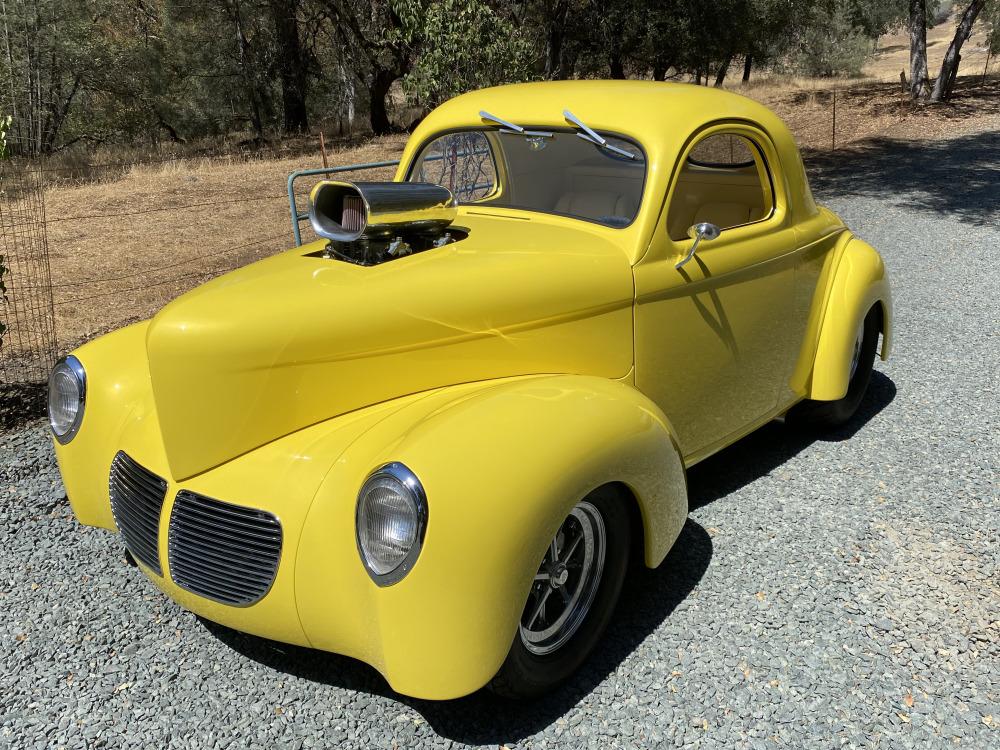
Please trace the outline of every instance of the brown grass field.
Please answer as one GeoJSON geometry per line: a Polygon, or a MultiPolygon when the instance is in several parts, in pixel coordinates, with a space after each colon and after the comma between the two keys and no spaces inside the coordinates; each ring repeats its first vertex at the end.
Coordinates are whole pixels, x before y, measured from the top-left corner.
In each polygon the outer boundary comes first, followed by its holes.
{"type": "MultiPolygon", "coordinates": [[[[110,178],[84,184],[56,183],[46,191],[46,209],[59,349],[65,350],[96,335],[152,315],[169,300],[216,275],[288,247],[292,240],[285,191],[286,176],[294,169],[320,166],[318,146],[312,155],[262,159],[228,158],[199,158],[136,166],[114,172],[110,178]]],[[[764,102],[785,119],[805,150],[828,150],[832,144],[833,99],[837,101],[836,146],[841,149],[874,137],[941,138],[968,132],[1000,131],[1000,81],[994,76],[979,87],[985,56],[980,31],[965,46],[958,97],[946,106],[912,106],[899,92],[899,71],[908,68],[906,37],[901,34],[884,37],[860,80],[763,77],[742,88],[737,80],[726,86],[764,102]]],[[[330,154],[331,165],[398,159],[406,137],[394,135],[330,154]]],[[[929,31],[930,67],[935,75],[954,28],[952,19],[929,31]]],[[[386,179],[392,170],[384,170],[377,177],[386,179]]]]}

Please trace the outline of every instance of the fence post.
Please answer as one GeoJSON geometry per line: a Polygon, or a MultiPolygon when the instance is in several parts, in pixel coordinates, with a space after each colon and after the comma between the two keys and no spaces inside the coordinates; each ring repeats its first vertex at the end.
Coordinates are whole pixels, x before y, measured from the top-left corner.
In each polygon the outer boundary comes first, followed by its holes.
{"type": "Polygon", "coordinates": [[[837,105],[837,89],[833,88],[833,109],[832,128],[831,139],[832,143],[831,150],[836,150],[836,127],[837,105]]]}

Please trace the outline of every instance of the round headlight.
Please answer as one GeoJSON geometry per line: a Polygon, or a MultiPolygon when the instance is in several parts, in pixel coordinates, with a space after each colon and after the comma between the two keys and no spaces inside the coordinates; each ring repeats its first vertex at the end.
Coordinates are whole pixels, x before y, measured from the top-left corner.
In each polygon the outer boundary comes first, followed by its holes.
{"type": "Polygon", "coordinates": [[[409,572],[420,553],[427,521],[427,505],[423,488],[416,476],[402,463],[390,463],[378,469],[369,476],[360,490],[356,512],[356,526],[357,542],[362,560],[369,574],[376,583],[383,586],[398,582],[409,572]]]}
{"type": "Polygon", "coordinates": [[[48,387],[48,413],[50,426],[56,439],[62,444],[69,442],[76,434],[82,420],[86,397],[86,376],[83,366],[75,356],[67,356],[58,361],[50,375],[48,387]]]}

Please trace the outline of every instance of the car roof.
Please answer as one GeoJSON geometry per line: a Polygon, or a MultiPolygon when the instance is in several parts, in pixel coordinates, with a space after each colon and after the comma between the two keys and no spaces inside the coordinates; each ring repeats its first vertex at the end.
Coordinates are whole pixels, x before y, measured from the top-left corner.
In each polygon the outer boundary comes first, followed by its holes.
{"type": "Polygon", "coordinates": [[[567,80],[505,85],[478,90],[455,97],[438,107],[428,118],[451,127],[483,124],[477,113],[483,109],[519,125],[528,124],[562,127],[569,125],[561,113],[567,108],[593,128],[641,134],[648,139],[659,138],[668,122],[678,129],[690,131],[723,115],[755,121],[766,127],[778,119],[769,109],[754,100],[726,90],[690,84],[637,80],[567,80]]]}

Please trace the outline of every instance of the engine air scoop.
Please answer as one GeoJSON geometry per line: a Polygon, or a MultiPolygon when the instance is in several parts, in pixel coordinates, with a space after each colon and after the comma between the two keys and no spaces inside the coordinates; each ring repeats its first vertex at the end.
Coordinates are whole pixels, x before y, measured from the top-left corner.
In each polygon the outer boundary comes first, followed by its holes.
{"type": "Polygon", "coordinates": [[[311,225],[317,235],[335,242],[348,243],[363,239],[376,240],[416,234],[436,236],[442,234],[457,216],[457,202],[449,189],[442,186],[426,183],[388,182],[359,182],[321,181],[311,190],[309,214],[311,225]]]}

